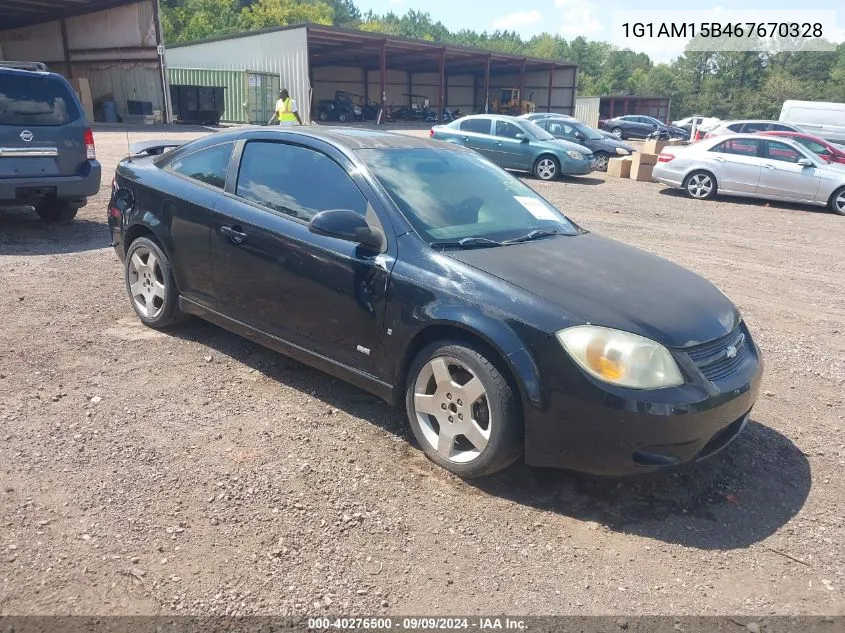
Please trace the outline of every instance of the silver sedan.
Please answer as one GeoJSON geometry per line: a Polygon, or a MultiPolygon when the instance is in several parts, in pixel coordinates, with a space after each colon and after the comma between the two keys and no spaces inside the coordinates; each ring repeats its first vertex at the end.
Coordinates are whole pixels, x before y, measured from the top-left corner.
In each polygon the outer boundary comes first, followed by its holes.
{"type": "Polygon", "coordinates": [[[845,216],[845,165],[829,164],[799,144],[785,137],[768,137],[751,134],[731,134],[703,140],[688,146],[666,147],[660,155],[652,177],[659,182],[685,190],[690,197],[701,199],[713,198],[717,193],[826,206],[835,213],[845,216]]]}

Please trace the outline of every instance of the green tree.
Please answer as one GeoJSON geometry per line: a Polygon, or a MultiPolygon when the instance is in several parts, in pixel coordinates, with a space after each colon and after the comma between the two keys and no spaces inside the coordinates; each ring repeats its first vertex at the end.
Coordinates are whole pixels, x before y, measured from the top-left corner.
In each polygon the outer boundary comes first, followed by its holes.
{"type": "Polygon", "coordinates": [[[331,6],[322,0],[313,0],[306,2],[291,0],[259,0],[250,6],[242,10],[240,17],[240,26],[247,30],[252,30],[275,26],[309,22],[329,25],[333,23],[333,11],[331,6]]]}

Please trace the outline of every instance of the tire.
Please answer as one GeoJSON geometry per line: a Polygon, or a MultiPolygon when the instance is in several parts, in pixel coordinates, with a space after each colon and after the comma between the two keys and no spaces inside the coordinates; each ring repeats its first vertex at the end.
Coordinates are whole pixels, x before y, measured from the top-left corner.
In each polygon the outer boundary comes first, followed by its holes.
{"type": "Polygon", "coordinates": [[[326,120],[327,122],[329,117],[327,112],[325,110],[321,110],[318,115],[319,120],[325,122],[326,120]]]}
{"type": "Polygon", "coordinates": [[[829,209],[834,213],[840,215],[845,215],[845,187],[841,187],[832,194],[828,204],[829,209]]]}
{"type": "Polygon", "coordinates": [[[615,128],[611,129],[611,134],[618,138],[622,140],[626,140],[625,139],[624,133],[622,129],[618,127],[613,127],[615,128]]]}
{"type": "Polygon", "coordinates": [[[72,220],[76,217],[80,205],[71,203],[65,200],[48,200],[40,203],[35,206],[35,211],[42,220],[46,222],[67,222],[72,220]]]}
{"type": "Polygon", "coordinates": [[[599,171],[607,171],[608,163],[610,159],[610,155],[605,152],[596,152],[594,160],[594,168],[599,171]]]}
{"type": "Polygon", "coordinates": [[[347,113],[343,112],[338,115],[338,118],[339,122],[344,123],[348,121],[348,117],[347,113]]]}
{"type": "Polygon", "coordinates": [[[427,457],[440,466],[465,479],[484,477],[505,469],[520,457],[523,451],[523,426],[517,398],[509,383],[496,365],[481,352],[461,342],[444,341],[431,344],[421,351],[411,365],[406,390],[406,409],[414,436],[427,457]],[[448,428],[449,434],[441,433],[448,428]]]}
{"type": "Polygon", "coordinates": [[[125,261],[125,283],[130,302],[138,317],[145,325],[157,329],[163,329],[184,321],[187,317],[178,309],[178,292],[168,257],[156,243],[145,237],[139,237],[130,244],[125,261]]]}
{"type": "Polygon", "coordinates": [[[533,172],[534,176],[543,181],[550,181],[554,180],[560,176],[560,166],[559,162],[555,157],[548,155],[541,155],[536,161],[533,168],[533,172]]]}
{"type": "Polygon", "coordinates": [[[702,200],[711,199],[716,195],[717,187],[715,176],[709,172],[703,170],[699,170],[693,172],[686,177],[683,183],[684,190],[689,197],[702,200]]]}

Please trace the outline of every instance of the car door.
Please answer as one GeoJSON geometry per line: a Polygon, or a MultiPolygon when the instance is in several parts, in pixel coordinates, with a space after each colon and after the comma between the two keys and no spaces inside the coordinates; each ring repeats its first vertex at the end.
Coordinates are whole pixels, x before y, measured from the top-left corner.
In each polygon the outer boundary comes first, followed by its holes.
{"type": "Polygon", "coordinates": [[[503,167],[513,169],[526,169],[532,164],[531,157],[530,137],[520,126],[509,121],[499,119],[494,121],[494,135],[492,151],[495,156],[494,162],[503,167]]]}
{"type": "Polygon", "coordinates": [[[766,138],[764,142],[762,168],[758,190],[759,195],[799,201],[806,200],[814,200],[819,188],[821,178],[815,165],[802,165],[797,163],[802,159],[812,159],[806,154],[794,147],[781,141],[766,138]]]}
{"type": "Polygon", "coordinates": [[[492,119],[485,117],[480,117],[462,120],[460,124],[460,130],[457,136],[460,143],[490,158],[493,158],[492,141],[491,137],[492,131],[492,119]]]}
{"type": "Polygon", "coordinates": [[[235,142],[226,142],[200,149],[188,154],[178,154],[163,167],[166,176],[155,191],[136,190],[135,195],[137,208],[161,207],[160,217],[170,219],[169,232],[174,244],[179,245],[170,252],[175,277],[181,294],[191,300],[210,308],[216,308],[216,297],[212,278],[210,240],[212,209],[223,193],[235,142]]]}
{"type": "Polygon", "coordinates": [[[293,134],[284,140],[257,137],[246,140],[240,149],[237,179],[215,207],[212,228],[213,275],[220,313],[247,325],[358,370],[373,373],[381,347],[382,331],[388,276],[395,260],[389,222],[374,193],[349,160],[330,146],[319,141],[298,142],[293,134]],[[331,209],[350,209],[364,216],[370,225],[383,230],[388,238],[389,251],[373,255],[363,253],[358,244],[309,232],[308,221],[319,212],[331,209]]]}
{"type": "Polygon", "coordinates": [[[761,176],[762,160],[759,155],[761,142],[757,139],[738,138],[726,140],[716,145],[707,152],[707,160],[708,166],[716,176],[719,189],[724,192],[742,193],[751,194],[755,193],[761,176]]]}

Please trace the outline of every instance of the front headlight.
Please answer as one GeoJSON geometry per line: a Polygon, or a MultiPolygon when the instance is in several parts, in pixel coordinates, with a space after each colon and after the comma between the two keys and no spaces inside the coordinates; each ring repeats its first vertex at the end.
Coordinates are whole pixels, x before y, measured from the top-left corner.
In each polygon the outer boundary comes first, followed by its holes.
{"type": "Polygon", "coordinates": [[[628,150],[625,150],[627,149],[617,147],[616,149],[616,153],[620,155],[625,156],[629,154],[628,150]]]}
{"type": "Polygon", "coordinates": [[[574,160],[583,160],[583,154],[577,151],[571,150],[567,152],[568,156],[574,160]]]}
{"type": "Polygon", "coordinates": [[[570,327],[556,333],[564,348],[581,367],[596,378],[615,385],[637,389],[654,389],[681,385],[684,381],[678,367],[669,351],[657,342],[628,332],[591,325],[570,327]]]}

